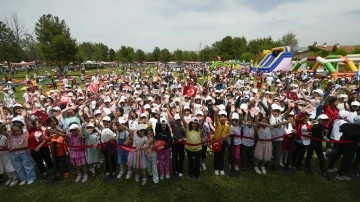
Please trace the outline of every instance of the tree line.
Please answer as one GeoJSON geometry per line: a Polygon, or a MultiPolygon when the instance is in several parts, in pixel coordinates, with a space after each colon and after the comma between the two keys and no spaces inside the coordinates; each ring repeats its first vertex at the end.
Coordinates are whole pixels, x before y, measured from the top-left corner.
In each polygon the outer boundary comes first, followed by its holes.
{"type": "Polygon", "coordinates": [[[270,36],[248,40],[244,36],[238,37],[227,36],[215,42],[210,46],[206,46],[199,51],[189,51],[177,49],[172,52],[165,48],[155,47],[152,52],[145,52],[141,49],[136,49],[129,46],[122,46],[115,50],[100,42],[85,42],[79,43],[71,36],[70,29],[64,20],[50,14],[42,15],[36,23],[34,29],[34,34],[27,33],[25,29],[25,25],[15,13],[11,13],[9,17],[4,22],[0,21],[0,61],[16,62],[25,61],[40,61],[55,65],[63,66],[72,62],[76,64],[87,60],[96,61],[118,61],[124,63],[142,63],[148,61],[156,61],[165,62],[174,61],[180,63],[183,61],[214,61],[219,55],[223,61],[233,59],[242,61],[259,60],[258,55],[263,50],[268,50],[274,47],[289,45],[294,47],[298,47],[298,41],[295,34],[290,32],[283,35],[281,39],[275,40],[270,36]]]}

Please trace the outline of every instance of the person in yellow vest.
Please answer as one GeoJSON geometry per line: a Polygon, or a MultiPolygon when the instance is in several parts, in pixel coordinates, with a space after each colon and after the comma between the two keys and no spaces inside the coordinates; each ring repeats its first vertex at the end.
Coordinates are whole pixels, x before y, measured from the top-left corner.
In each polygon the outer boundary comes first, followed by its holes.
{"type": "Polygon", "coordinates": [[[182,112],[182,108],[181,106],[181,111],[179,114],[181,118],[183,124],[186,131],[186,143],[185,148],[187,153],[188,161],[188,166],[189,178],[192,179],[199,179],[200,177],[200,167],[202,144],[201,133],[204,122],[205,119],[200,120],[196,117],[192,117],[189,123],[189,124],[185,121],[184,116],[182,112]]]}
{"type": "Polygon", "coordinates": [[[221,150],[219,151],[213,151],[214,155],[214,171],[215,175],[225,175],[224,168],[224,157],[226,149],[226,137],[231,134],[230,133],[230,126],[227,122],[227,112],[224,110],[218,110],[220,109],[214,106],[214,118],[215,126],[214,139],[217,140],[221,140],[221,150]]]}

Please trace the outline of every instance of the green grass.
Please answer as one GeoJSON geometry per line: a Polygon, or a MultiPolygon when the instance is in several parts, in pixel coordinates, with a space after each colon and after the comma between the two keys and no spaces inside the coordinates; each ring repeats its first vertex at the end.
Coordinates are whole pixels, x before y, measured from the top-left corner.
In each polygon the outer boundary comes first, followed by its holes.
{"type": "MultiPolygon", "coordinates": [[[[142,187],[140,183],[136,183],[133,178],[130,180],[121,179],[121,180],[116,179],[108,183],[104,182],[103,173],[95,178],[91,178],[86,184],[78,183],[74,183],[75,175],[74,169],[69,179],[53,184],[37,180],[34,185],[24,186],[6,187],[0,184],[0,193],[1,201],[100,201],[226,201],[319,201],[359,201],[360,197],[359,182],[359,178],[354,179],[350,182],[342,182],[335,179],[328,181],[319,174],[318,162],[316,158],[313,159],[313,175],[308,175],[303,172],[298,172],[293,176],[289,176],[285,175],[280,172],[273,172],[268,169],[269,174],[259,176],[253,171],[243,171],[238,177],[222,176],[214,176],[212,166],[212,154],[207,158],[208,170],[201,173],[201,178],[197,181],[189,180],[186,173],[187,161],[184,162],[185,174],[179,181],[166,180],[161,182],[159,186],[155,187],[149,179],[147,186],[142,187]]],[[[17,90],[16,97],[17,101],[22,102],[22,95],[24,91],[17,90]]],[[[23,80],[26,73],[22,72],[15,75],[15,79],[23,80]]],[[[49,90],[41,83],[44,91],[49,90]]],[[[68,74],[78,76],[79,72],[68,74]]],[[[86,73],[90,74],[97,70],[92,70],[86,73]]],[[[39,74],[44,76],[44,70],[39,74]]],[[[25,85],[20,85],[17,89],[21,88],[25,85]]]]}
{"type": "MultiPolygon", "coordinates": [[[[211,168],[202,173],[199,181],[189,180],[186,174],[178,181],[167,180],[163,181],[156,188],[149,179],[147,186],[142,187],[140,183],[136,183],[133,178],[129,180],[121,179],[115,179],[109,183],[104,181],[103,174],[91,179],[86,184],[78,183],[74,183],[75,172],[69,179],[61,181],[55,184],[38,181],[33,185],[9,187],[0,186],[0,194],[2,197],[2,201],[40,201],[45,199],[48,201],[57,201],[61,200],[72,201],[178,201],[275,201],[358,201],[360,196],[359,185],[358,179],[348,182],[342,182],[335,179],[329,181],[322,177],[317,173],[318,169],[317,164],[314,164],[314,175],[308,175],[302,172],[298,172],[293,176],[288,176],[278,172],[273,172],[268,169],[269,174],[265,175],[258,175],[253,171],[242,171],[238,177],[222,176],[215,176],[211,168]]],[[[212,162],[212,156],[209,156],[208,163],[212,162]]],[[[312,160],[316,163],[317,159],[312,160]]]]}

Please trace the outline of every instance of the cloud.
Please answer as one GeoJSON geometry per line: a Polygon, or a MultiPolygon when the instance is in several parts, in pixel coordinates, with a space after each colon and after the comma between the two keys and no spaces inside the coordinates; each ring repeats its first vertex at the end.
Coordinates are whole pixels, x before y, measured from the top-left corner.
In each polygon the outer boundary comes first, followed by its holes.
{"type": "Polygon", "coordinates": [[[167,48],[172,51],[178,48],[186,50],[198,50],[200,41],[203,45],[210,45],[228,35],[233,36],[245,36],[248,40],[260,37],[272,36],[276,40],[289,31],[297,34],[300,46],[306,46],[315,41],[321,43],[360,44],[358,34],[360,25],[359,16],[359,10],[353,8],[360,8],[360,0],[349,0],[345,2],[332,0],[319,0],[315,1],[305,0],[274,0],[270,1],[254,0],[136,0],[129,1],[105,0],[100,2],[93,0],[79,0],[75,1],[67,0],[58,1],[54,0],[36,0],[32,1],[18,0],[16,1],[5,1],[0,9],[0,13],[16,12],[26,23],[29,30],[33,30],[35,24],[41,15],[50,13],[64,19],[70,28],[72,36],[76,38],[78,42],[88,41],[101,42],[116,50],[123,44],[147,51],[152,51],[154,47],[167,48]]]}

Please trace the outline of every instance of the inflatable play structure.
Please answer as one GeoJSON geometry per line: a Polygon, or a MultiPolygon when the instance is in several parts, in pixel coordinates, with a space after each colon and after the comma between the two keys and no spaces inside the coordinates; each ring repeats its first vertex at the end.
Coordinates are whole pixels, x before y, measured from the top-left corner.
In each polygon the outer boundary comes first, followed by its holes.
{"type": "Polygon", "coordinates": [[[259,64],[254,66],[252,69],[253,72],[261,72],[266,73],[274,71],[281,71],[285,72],[290,71],[291,64],[292,60],[292,48],[290,46],[286,46],[282,47],[272,48],[271,53],[267,54],[259,64]]]}
{"type": "Polygon", "coordinates": [[[356,66],[354,62],[355,61],[360,61],[360,54],[353,54],[351,55],[344,56],[338,55],[330,55],[324,58],[320,57],[321,56],[313,57],[308,57],[303,59],[296,64],[292,71],[298,71],[300,67],[304,64],[308,62],[316,62],[314,66],[311,68],[311,72],[313,72],[317,70],[320,66],[322,66],[330,73],[332,77],[347,76],[355,76],[356,74],[359,70],[356,66]],[[337,63],[337,67],[340,64],[344,64],[346,65],[349,72],[338,72],[338,68],[334,67],[333,63],[337,63]]]}

